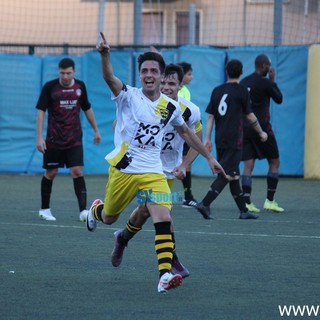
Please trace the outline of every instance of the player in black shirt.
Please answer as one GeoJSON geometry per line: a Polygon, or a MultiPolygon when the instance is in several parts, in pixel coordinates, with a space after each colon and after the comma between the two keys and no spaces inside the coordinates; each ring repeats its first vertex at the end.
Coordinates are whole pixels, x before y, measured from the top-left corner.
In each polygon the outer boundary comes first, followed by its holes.
{"type": "Polygon", "coordinates": [[[50,204],[50,200],[53,181],[58,172],[58,168],[65,166],[70,169],[70,173],[73,179],[75,193],[77,197],[80,211],[80,221],[85,221],[87,214],[86,206],[87,202],[87,197],[85,181],[83,175],[83,158],[82,129],[80,119],[80,110],[84,111],[86,117],[94,131],[94,143],[99,144],[101,138],[90,102],[88,100],[87,92],[85,84],[81,81],[74,78],[75,70],[75,66],[74,61],[68,58],[64,58],[59,63],[59,78],[49,81],[43,87],[36,106],[38,110],[37,121],[37,148],[43,155],[43,168],[46,170],[41,182],[41,208],[38,215],[43,219],[50,221],[54,221],[57,219],[51,214],[50,204]],[[45,112],[48,111],[48,119],[46,140],[44,140],[42,134],[44,124],[45,112]]]}
{"type": "Polygon", "coordinates": [[[251,110],[248,89],[239,83],[243,68],[242,63],[238,60],[229,60],[226,66],[227,78],[227,82],[215,88],[212,93],[211,98],[206,110],[209,115],[207,121],[205,146],[211,151],[212,149],[211,137],[213,125],[215,121],[215,141],[217,153],[217,158],[227,174],[227,178],[220,174],[218,176],[212,184],[209,190],[203,199],[196,207],[205,219],[211,219],[210,205],[229,182],[230,191],[240,212],[239,219],[255,219],[259,216],[247,210],[241,190],[239,181],[240,175],[239,165],[241,160],[243,141],[243,116],[245,115],[251,125],[260,137],[261,141],[266,141],[268,137],[266,133],[262,130],[256,117],[251,110]]]}
{"type": "Polygon", "coordinates": [[[274,199],[279,179],[278,174],[280,162],[279,157],[279,152],[277,142],[270,121],[270,98],[277,104],[282,104],[283,97],[281,92],[275,82],[275,71],[271,67],[271,60],[264,54],[256,56],[255,63],[255,72],[243,79],[240,83],[247,87],[250,93],[252,110],[256,116],[263,130],[267,132],[268,136],[268,140],[263,144],[257,135],[245,121],[244,130],[244,144],[243,153],[244,167],[242,175],[242,187],[247,207],[250,211],[257,212],[261,211],[251,202],[252,179],[251,177],[256,159],[267,159],[269,167],[267,177],[267,197],[264,204],[264,209],[282,213],[284,209],[280,207],[274,199]]]}

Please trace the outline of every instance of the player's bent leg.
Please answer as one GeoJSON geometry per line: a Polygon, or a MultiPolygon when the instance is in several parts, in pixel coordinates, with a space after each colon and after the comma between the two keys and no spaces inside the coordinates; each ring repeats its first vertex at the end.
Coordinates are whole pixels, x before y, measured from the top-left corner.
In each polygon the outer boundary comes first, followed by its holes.
{"type": "Polygon", "coordinates": [[[103,201],[99,199],[97,199],[93,201],[87,215],[86,222],[88,231],[92,231],[91,232],[95,231],[96,228],[99,221],[101,221],[101,215],[103,208],[103,201]]]}
{"type": "Polygon", "coordinates": [[[114,267],[118,267],[121,264],[125,248],[127,247],[128,243],[135,235],[137,233],[141,230],[143,225],[147,220],[150,215],[145,205],[140,205],[131,213],[128,223],[127,221],[126,227],[122,230],[117,230],[114,234],[115,238],[115,242],[111,257],[111,262],[114,267]]]}
{"type": "Polygon", "coordinates": [[[118,219],[119,215],[120,214],[114,215],[107,215],[104,211],[104,204],[102,200],[98,199],[97,199],[95,200],[94,200],[89,210],[88,209],[87,222],[87,229],[90,231],[95,231],[96,228],[99,221],[104,222],[102,223],[110,225],[112,224],[118,219]]]}
{"type": "Polygon", "coordinates": [[[121,264],[123,256],[124,251],[127,246],[128,242],[129,241],[124,240],[123,236],[122,235],[123,230],[118,230],[114,232],[115,240],[114,248],[111,255],[111,262],[114,267],[118,267],[121,264]]]}
{"type": "Polygon", "coordinates": [[[135,208],[133,212],[131,214],[129,220],[131,224],[137,227],[141,228],[150,216],[149,210],[148,209],[146,205],[139,205],[139,206],[135,208]]]}
{"type": "Polygon", "coordinates": [[[111,216],[104,213],[104,212],[103,210],[102,217],[102,221],[104,224],[111,225],[118,220],[119,216],[119,214],[117,215],[111,215],[111,216]]]}
{"type": "Polygon", "coordinates": [[[171,270],[173,274],[178,274],[182,276],[182,278],[185,278],[189,276],[190,274],[189,270],[181,263],[177,255],[175,254],[173,254],[172,265],[172,270],[171,270]]]}

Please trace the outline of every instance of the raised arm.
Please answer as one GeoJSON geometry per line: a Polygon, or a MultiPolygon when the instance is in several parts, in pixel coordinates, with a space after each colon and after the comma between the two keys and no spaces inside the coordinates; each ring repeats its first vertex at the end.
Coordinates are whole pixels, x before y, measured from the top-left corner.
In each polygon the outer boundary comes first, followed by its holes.
{"type": "Polygon", "coordinates": [[[280,104],[281,104],[283,100],[283,96],[280,90],[275,81],[275,75],[276,73],[274,69],[272,68],[270,68],[268,75],[269,75],[269,79],[271,83],[270,87],[268,88],[268,92],[270,96],[274,101],[275,103],[280,104]]]}
{"type": "Polygon", "coordinates": [[[96,46],[97,49],[101,56],[101,61],[103,77],[112,92],[115,96],[118,96],[121,91],[123,87],[123,84],[121,80],[114,75],[114,73],[110,58],[110,47],[105,38],[104,34],[101,31],[100,34],[102,39],[96,46]]]}

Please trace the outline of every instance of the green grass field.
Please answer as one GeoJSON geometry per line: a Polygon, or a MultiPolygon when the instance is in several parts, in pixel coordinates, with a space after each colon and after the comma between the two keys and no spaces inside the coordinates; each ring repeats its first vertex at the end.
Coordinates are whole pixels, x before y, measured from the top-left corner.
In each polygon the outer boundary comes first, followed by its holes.
{"type": "MultiPolygon", "coordinates": [[[[1,174],[0,264],[0,316],[2,320],[56,319],[81,320],[119,319],[164,320],[215,319],[240,320],[309,319],[320,319],[320,310],[317,317],[285,316],[281,317],[278,305],[315,306],[320,305],[320,260],[319,256],[320,238],[320,214],[319,201],[320,181],[310,181],[299,178],[281,178],[276,199],[286,210],[284,214],[279,214],[261,211],[259,220],[239,220],[237,209],[227,186],[220,196],[212,205],[214,220],[205,220],[193,209],[184,209],[178,204],[174,204],[173,215],[178,256],[191,272],[190,278],[185,279],[181,287],[162,295],[157,292],[158,277],[156,256],[154,249],[154,229],[150,220],[130,243],[120,267],[112,267],[110,259],[114,239],[113,232],[124,226],[135,203],[131,204],[114,225],[108,226],[100,224],[94,233],[87,232],[85,224],[78,221],[78,210],[71,177],[64,175],[57,176],[53,186],[51,208],[58,221],[50,222],[40,220],[37,215],[40,204],[40,175],[13,175],[1,174]]],[[[93,199],[104,197],[106,176],[86,176],[88,195],[88,206],[93,199]]],[[[266,180],[262,178],[253,178],[253,201],[261,208],[266,196],[266,180]]],[[[193,177],[194,196],[200,201],[214,178],[193,177]]],[[[173,189],[178,192],[182,192],[182,185],[178,180],[173,189]]]]}

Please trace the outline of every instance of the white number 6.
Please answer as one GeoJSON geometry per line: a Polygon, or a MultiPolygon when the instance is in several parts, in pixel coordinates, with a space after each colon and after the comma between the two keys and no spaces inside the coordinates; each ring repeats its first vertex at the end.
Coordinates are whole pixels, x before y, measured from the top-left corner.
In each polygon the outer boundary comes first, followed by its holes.
{"type": "Polygon", "coordinates": [[[224,94],[221,99],[218,107],[218,111],[221,116],[224,116],[226,114],[228,106],[225,100],[226,100],[226,99],[228,95],[229,94],[224,94]]]}

